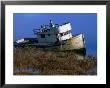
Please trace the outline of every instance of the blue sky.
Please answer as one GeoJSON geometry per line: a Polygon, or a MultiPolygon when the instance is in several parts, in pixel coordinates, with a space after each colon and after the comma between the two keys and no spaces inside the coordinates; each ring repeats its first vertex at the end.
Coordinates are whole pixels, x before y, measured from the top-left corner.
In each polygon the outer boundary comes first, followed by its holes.
{"type": "Polygon", "coordinates": [[[97,54],[97,14],[95,13],[14,13],[13,18],[14,16],[14,40],[16,40],[21,38],[32,37],[30,38],[35,37],[32,30],[35,28],[41,28],[39,27],[43,24],[48,24],[49,22],[49,20],[53,20],[53,23],[57,24],[61,24],[66,22],[70,22],[72,27],[72,32],[73,36],[75,34],[84,33],[86,45],[87,54],[93,54],[91,55],[97,54]]]}

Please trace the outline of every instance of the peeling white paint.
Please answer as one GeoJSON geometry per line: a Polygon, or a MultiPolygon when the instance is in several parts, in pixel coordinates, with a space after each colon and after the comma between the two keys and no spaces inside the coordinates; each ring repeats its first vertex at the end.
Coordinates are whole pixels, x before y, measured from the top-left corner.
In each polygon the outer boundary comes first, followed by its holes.
{"type": "Polygon", "coordinates": [[[59,26],[58,31],[60,33],[67,32],[65,31],[70,31],[71,30],[71,26],[70,23],[69,23],[59,26]]]}

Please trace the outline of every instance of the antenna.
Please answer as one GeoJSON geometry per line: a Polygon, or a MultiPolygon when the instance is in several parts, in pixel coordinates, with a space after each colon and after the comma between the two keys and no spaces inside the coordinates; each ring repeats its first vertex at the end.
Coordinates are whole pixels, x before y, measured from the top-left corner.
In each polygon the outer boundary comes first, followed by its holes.
{"type": "Polygon", "coordinates": [[[50,23],[50,27],[54,27],[53,21],[51,19],[49,25],[50,23]]]}

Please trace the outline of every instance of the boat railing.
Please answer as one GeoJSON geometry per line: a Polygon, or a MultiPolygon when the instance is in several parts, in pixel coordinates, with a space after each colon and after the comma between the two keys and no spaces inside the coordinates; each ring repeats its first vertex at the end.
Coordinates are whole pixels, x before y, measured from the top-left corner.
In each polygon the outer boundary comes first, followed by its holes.
{"type": "Polygon", "coordinates": [[[40,32],[40,29],[33,29],[34,34],[38,34],[36,33],[40,32]]]}

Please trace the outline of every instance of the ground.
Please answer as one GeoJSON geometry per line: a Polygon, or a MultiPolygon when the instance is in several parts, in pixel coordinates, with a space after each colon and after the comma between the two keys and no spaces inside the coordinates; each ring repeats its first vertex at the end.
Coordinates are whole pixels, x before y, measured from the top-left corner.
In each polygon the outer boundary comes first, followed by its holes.
{"type": "Polygon", "coordinates": [[[56,51],[45,51],[41,49],[35,48],[16,48],[14,51],[14,75],[96,75],[97,73],[97,58],[94,56],[84,56],[77,54],[72,51],[68,52],[64,51],[66,52],[56,51]]]}

